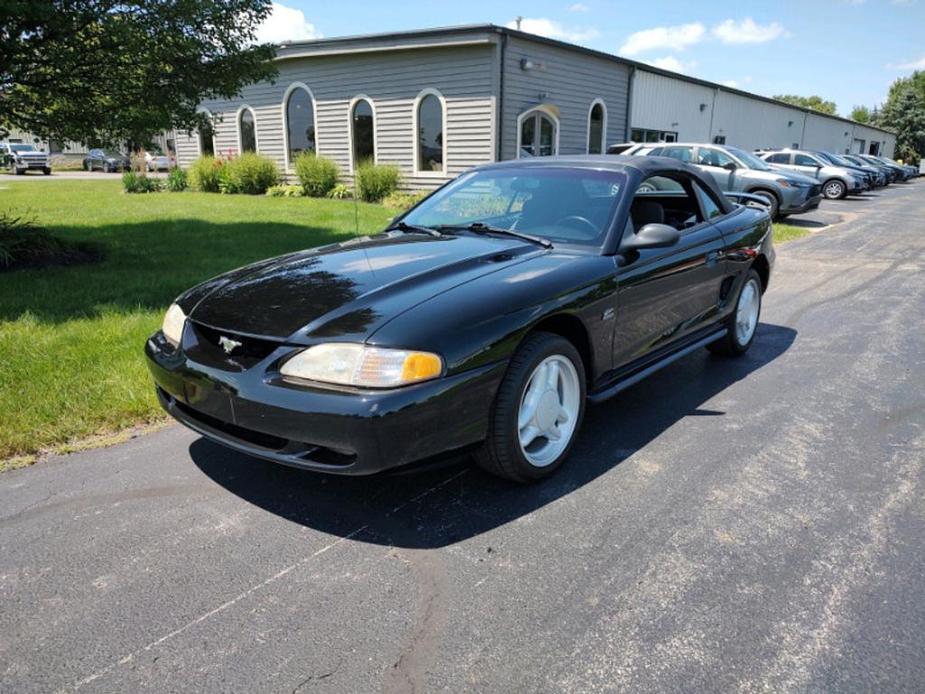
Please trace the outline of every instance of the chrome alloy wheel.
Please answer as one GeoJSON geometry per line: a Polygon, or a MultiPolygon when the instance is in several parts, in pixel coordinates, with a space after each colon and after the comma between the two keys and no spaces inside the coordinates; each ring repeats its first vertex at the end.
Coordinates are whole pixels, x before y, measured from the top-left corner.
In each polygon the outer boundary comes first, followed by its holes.
{"type": "Polygon", "coordinates": [[[825,185],[824,196],[830,199],[838,199],[845,193],[845,185],[839,181],[830,181],[825,185]]]}
{"type": "Polygon", "coordinates": [[[545,467],[556,461],[569,444],[574,433],[581,405],[581,389],[576,368],[567,357],[554,353],[539,363],[530,376],[524,389],[518,414],[518,432],[521,449],[528,462],[535,467],[545,467]]]}
{"type": "Polygon", "coordinates": [[[744,348],[751,340],[757,326],[760,308],[760,290],[757,280],[750,278],[741,290],[736,311],[735,326],[735,334],[736,342],[744,348]]]}

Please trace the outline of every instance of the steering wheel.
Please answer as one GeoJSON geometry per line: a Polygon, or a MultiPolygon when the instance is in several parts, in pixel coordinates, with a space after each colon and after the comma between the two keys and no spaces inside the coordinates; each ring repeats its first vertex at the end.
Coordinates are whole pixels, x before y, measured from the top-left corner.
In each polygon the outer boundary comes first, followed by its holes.
{"type": "Polygon", "coordinates": [[[570,215],[560,219],[555,222],[555,226],[569,226],[581,232],[581,227],[583,226],[592,233],[592,236],[596,237],[599,232],[598,228],[588,219],[579,215],[570,215]]]}

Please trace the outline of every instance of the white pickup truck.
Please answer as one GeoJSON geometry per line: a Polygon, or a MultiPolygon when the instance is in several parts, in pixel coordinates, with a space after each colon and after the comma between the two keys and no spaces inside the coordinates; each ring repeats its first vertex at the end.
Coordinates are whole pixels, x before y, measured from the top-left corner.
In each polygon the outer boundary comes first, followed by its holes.
{"type": "Polygon", "coordinates": [[[41,170],[44,175],[51,175],[51,167],[48,154],[36,149],[32,144],[1,142],[0,147],[0,163],[12,173],[23,174],[28,170],[41,170]]]}

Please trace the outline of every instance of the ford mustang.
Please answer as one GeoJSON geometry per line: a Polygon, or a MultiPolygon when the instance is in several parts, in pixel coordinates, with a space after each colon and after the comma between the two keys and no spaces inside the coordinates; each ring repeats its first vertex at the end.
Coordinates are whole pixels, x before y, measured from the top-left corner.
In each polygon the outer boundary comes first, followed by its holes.
{"type": "Polygon", "coordinates": [[[700,170],[673,159],[658,157],[590,156],[535,158],[476,167],[437,190],[378,233],[259,262],[211,279],[183,293],[167,311],[161,329],[148,339],[145,350],[160,402],[173,417],[205,437],[251,455],[302,468],[332,473],[367,474],[468,453],[489,472],[523,483],[550,475],[567,457],[580,426],[586,403],[608,399],[660,368],[702,347],[730,357],[744,354],[752,343],[775,257],[767,209],[733,203],[700,170]]]}

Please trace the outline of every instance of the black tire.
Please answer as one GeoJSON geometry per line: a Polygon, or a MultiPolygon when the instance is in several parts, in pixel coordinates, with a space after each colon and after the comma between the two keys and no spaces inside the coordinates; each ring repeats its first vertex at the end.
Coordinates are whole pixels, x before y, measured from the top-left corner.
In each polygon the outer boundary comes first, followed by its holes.
{"type": "Polygon", "coordinates": [[[830,179],[822,185],[823,196],[827,199],[841,199],[847,196],[847,187],[840,179],[830,179]]]}
{"type": "Polygon", "coordinates": [[[43,174],[46,175],[51,175],[52,171],[50,167],[45,167],[43,170],[43,174]]]}
{"type": "Polygon", "coordinates": [[[762,285],[760,277],[754,269],[750,269],[746,275],[737,295],[734,309],[724,323],[727,331],[724,337],[708,345],[707,349],[714,353],[725,356],[737,357],[745,354],[752,344],[757,333],[757,323],[749,338],[745,343],[741,343],[738,338],[736,328],[736,321],[739,311],[739,305],[743,297],[743,291],[749,283],[754,283],[757,292],[758,310],[758,322],[760,322],[760,317],[762,297],[762,285]]]}
{"type": "Polygon", "coordinates": [[[26,170],[17,168],[14,167],[15,176],[16,175],[24,175],[26,170]]]}
{"type": "Polygon", "coordinates": [[[526,338],[513,357],[491,407],[488,434],[483,446],[475,453],[475,461],[483,469],[490,474],[519,483],[532,483],[549,476],[559,468],[568,455],[580,428],[585,408],[586,387],[584,366],[579,353],[573,344],[561,336],[537,331],[526,338]],[[577,372],[580,391],[579,409],[576,423],[568,443],[558,457],[551,463],[542,467],[535,466],[525,457],[520,445],[518,429],[518,418],[525,389],[533,372],[543,360],[554,355],[560,355],[570,360],[577,372]]]}
{"type": "Polygon", "coordinates": [[[772,221],[778,220],[778,215],[780,204],[776,196],[773,192],[761,189],[750,192],[754,195],[767,200],[769,211],[769,215],[772,221]]]}

